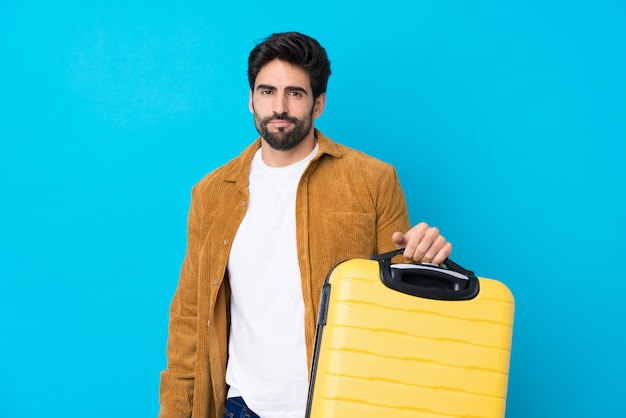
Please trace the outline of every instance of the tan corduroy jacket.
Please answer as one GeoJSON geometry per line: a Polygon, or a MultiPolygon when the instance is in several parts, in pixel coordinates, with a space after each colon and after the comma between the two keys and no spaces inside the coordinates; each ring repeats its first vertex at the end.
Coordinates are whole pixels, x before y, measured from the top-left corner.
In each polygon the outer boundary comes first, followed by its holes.
{"type": "MultiPolygon", "coordinates": [[[[225,378],[229,321],[229,288],[226,268],[232,241],[247,208],[249,171],[252,159],[262,142],[258,139],[239,156],[209,174],[193,188],[188,221],[188,245],[177,289],[171,304],[166,369],[161,375],[160,418],[222,418],[227,390],[225,378]]],[[[296,224],[298,253],[305,313],[305,334],[310,369],[312,359],[320,292],[327,274],[338,262],[353,258],[364,258],[394,249],[391,236],[394,231],[406,232],[410,228],[404,195],[393,167],[362,153],[335,143],[316,130],[320,149],[301,177],[296,196],[296,224]]]]}

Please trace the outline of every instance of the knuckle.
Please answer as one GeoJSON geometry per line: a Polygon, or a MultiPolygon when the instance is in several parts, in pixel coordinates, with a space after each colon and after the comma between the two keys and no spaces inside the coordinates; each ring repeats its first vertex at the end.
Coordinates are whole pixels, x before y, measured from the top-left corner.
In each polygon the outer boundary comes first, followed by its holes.
{"type": "Polygon", "coordinates": [[[416,251],[417,252],[418,252],[421,254],[426,254],[428,251],[430,247],[430,244],[426,243],[423,241],[417,246],[416,251]]]}

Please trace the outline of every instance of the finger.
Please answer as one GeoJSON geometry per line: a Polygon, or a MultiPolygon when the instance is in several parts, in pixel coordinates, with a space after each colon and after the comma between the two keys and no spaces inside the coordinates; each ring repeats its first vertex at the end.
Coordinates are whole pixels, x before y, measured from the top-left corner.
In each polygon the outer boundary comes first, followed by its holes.
{"type": "Polygon", "coordinates": [[[432,263],[437,264],[442,264],[450,255],[452,251],[452,244],[446,241],[442,248],[439,251],[435,257],[433,258],[432,263]]]}
{"type": "Polygon", "coordinates": [[[417,225],[410,230],[405,234],[405,246],[404,257],[407,259],[417,260],[421,258],[424,253],[419,250],[418,247],[425,235],[428,228],[428,225],[422,222],[417,225]]]}
{"type": "Polygon", "coordinates": [[[426,255],[426,256],[430,261],[431,263],[440,264],[438,261],[441,256],[446,254],[446,252],[440,253],[446,246],[448,242],[444,236],[439,234],[431,246],[426,255]]]}
{"type": "Polygon", "coordinates": [[[422,259],[423,262],[430,262],[428,263],[434,262],[438,254],[446,243],[446,239],[441,235],[436,235],[432,240],[430,247],[426,251],[422,259]]]}
{"type": "MultiPolygon", "coordinates": [[[[415,251],[413,255],[413,260],[417,262],[431,262],[432,258],[435,256],[439,249],[437,246],[439,234],[439,230],[434,227],[430,227],[425,230],[422,238],[417,246],[415,251]]],[[[440,245],[443,245],[443,242],[439,242],[440,245]]]]}

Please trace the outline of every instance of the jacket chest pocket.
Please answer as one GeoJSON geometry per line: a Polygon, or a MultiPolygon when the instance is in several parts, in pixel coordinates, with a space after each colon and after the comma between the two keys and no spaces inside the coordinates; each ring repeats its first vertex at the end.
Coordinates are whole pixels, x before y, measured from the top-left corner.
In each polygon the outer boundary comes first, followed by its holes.
{"type": "Polygon", "coordinates": [[[323,235],[325,254],[326,260],[331,260],[335,263],[353,258],[369,258],[376,250],[376,213],[356,213],[346,212],[336,213],[323,213],[323,227],[324,231],[323,235]]]}

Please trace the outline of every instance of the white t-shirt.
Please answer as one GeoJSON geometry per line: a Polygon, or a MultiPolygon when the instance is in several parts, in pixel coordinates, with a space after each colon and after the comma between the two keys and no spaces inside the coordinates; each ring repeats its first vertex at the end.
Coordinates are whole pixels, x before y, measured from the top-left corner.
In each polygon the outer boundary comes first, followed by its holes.
{"type": "Polygon", "coordinates": [[[228,265],[229,278],[232,291],[231,302],[231,321],[229,341],[229,357],[225,381],[230,385],[228,397],[242,396],[249,407],[263,418],[302,418],[305,413],[308,388],[308,374],[304,328],[304,308],[296,243],[295,210],[296,193],[300,178],[310,160],[317,154],[317,146],[308,157],[290,166],[277,168],[268,166],[263,162],[260,148],[252,161],[249,179],[249,199],[247,211],[234,239],[228,265]]]}

